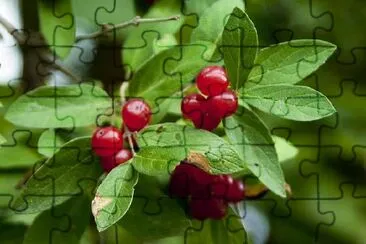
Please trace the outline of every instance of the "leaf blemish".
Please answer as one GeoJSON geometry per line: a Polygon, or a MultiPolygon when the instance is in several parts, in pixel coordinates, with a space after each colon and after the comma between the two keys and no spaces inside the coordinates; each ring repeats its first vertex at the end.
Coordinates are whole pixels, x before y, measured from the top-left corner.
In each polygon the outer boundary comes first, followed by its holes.
{"type": "Polygon", "coordinates": [[[158,133],[162,133],[164,130],[164,126],[159,126],[156,131],[158,133]]]}
{"type": "Polygon", "coordinates": [[[111,203],[113,199],[109,197],[103,197],[98,194],[96,194],[95,197],[92,202],[92,213],[94,217],[97,217],[98,213],[99,215],[100,210],[104,208],[111,203]]]}

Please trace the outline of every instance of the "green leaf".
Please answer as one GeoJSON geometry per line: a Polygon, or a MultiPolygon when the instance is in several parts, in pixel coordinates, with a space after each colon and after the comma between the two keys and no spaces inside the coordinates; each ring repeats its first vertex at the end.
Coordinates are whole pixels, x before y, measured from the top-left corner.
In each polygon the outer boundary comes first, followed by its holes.
{"type": "MultiPolygon", "coordinates": [[[[139,133],[138,138],[138,143],[141,148],[142,159],[138,157],[136,162],[132,162],[136,168],[147,174],[156,175],[160,173],[162,175],[169,173],[170,167],[187,157],[189,152],[196,152],[204,154],[210,163],[210,169],[213,174],[228,174],[247,169],[246,161],[241,160],[235,149],[226,141],[215,134],[204,130],[199,130],[188,126],[184,126],[171,123],[151,125],[139,133]],[[142,163],[143,159],[147,161],[144,166],[142,163]],[[159,150],[162,152],[157,152],[159,150]]],[[[140,152],[136,155],[139,156],[140,152]]]]}
{"type": "Polygon", "coordinates": [[[132,204],[126,214],[118,223],[120,225],[130,233],[141,238],[143,240],[153,240],[178,235],[183,235],[187,228],[191,226],[191,222],[185,214],[184,210],[177,200],[169,197],[161,190],[158,182],[155,178],[144,175],[141,175],[138,183],[135,188],[136,188],[132,204]],[[142,223],[149,223],[147,224],[140,224],[142,223]]]}
{"type": "Polygon", "coordinates": [[[265,185],[276,194],[286,198],[285,187],[285,182],[284,175],[278,160],[273,140],[268,129],[258,116],[248,109],[240,107],[235,115],[225,119],[225,131],[231,143],[234,145],[242,159],[246,162],[248,167],[259,179],[265,185]]]}
{"type": "Polygon", "coordinates": [[[239,8],[235,8],[232,13],[226,25],[222,36],[222,40],[224,55],[225,66],[228,72],[230,83],[233,89],[238,89],[242,87],[253,65],[258,49],[258,38],[256,29],[253,23],[247,14],[239,8]]]}
{"type": "Polygon", "coordinates": [[[19,196],[12,203],[10,207],[18,212],[27,213],[35,213],[45,210],[62,203],[69,199],[73,196],[81,194],[83,192],[91,192],[102,172],[99,161],[92,155],[90,137],[82,137],[73,140],[63,145],[63,147],[44,163],[40,165],[32,176],[27,182],[26,186],[19,196]]]}
{"type": "Polygon", "coordinates": [[[276,136],[272,136],[273,139],[275,143],[275,147],[278,157],[279,162],[285,162],[292,159],[298,154],[299,150],[288,141],[281,137],[276,136]]]}
{"type": "Polygon", "coordinates": [[[280,43],[260,50],[255,61],[256,66],[252,70],[249,75],[248,80],[245,84],[246,88],[252,87],[258,85],[281,84],[279,83],[294,84],[299,82],[318,69],[333,53],[336,49],[335,45],[328,42],[319,40],[304,40],[292,40],[294,41],[280,43]]]}
{"type": "Polygon", "coordinates": [[[52,1],[38,0],[38,11],[39,15],[40,31],[44,34],[45,38],[50,46],[50,48],[54,50],[56,54],[63,58],[66,57],[74,43],[75,39],[75,33],[76,29],[74,19],[72,8],[71,0],[64,0],[52,1]]]}
{"type": "MultiPolygon", "coordinates": [[[[131,97],[142,97],[154,108],[161,104],[165,99],[170,97],[175,93],[180,93],[184,85],[191,81],[208,62],[201,57],[208,47],[204,45],[191,45],[193,46],[173,47],[162,52],[155,56],[139,69],[130,82],[128,89],[128,95],[131,97]]],[[[181,96],[181,94],[177,94],[176,96],[181,96]]]]}
{"type": "Polygon", "coordinates": [[[181,0],[161,0],[152,5],[148,12],[143,18],[159,18],[180,15],[180,20],[157,23],[145,23],[134,29],[129,34],[123,45],[122,53],[123,63],[129,66],[134,71],[138,70],[142,65],[154,55],[154,48],[153,44],[154,40],[158,39],[165,34],[174,34],[179,30],[184,21],[184,17],[181,12],[181,0]]]}
{"type": "Polygon", "coordinates": [[[220,44],[223,31],[228,17],[231,13],[234,8],[237,7],[244,10],[244,2],[241,0],[219,0],[213,4],[203,12],[199,20],[199,24],[193,31],[191,35],[191,42],[194,43],[198,41],[204,41],[212,43],[216,46],[220,44]]]}
{"type": "Polygon", "coordinates": [[[208,219],[203,222],[199,221],[195,221],[194,224],[186,233],[185,243],[190,244],[208,243],[215,244],[227,243],[234,244],[238,244],[249,243],[249,237],[241,221],[242,221],[241,217],[233,213],[234,212],[230,208],[227,215],[224,219],[220,220],[212,220],[208,219]]]}
{"type": "Polygon", "coordinates": [[[241,97],[242,101],[247,103],[265,112],[282,118],[300,121],[311,121],[320,119],[334,114],[336,111],[330,101],[321,93],[309,87],[278,84],[280,85],[268,85],[255,87],[244,90],[243,96],[241,97]]]}
{"type": "Polygon", "coordinates": [[[95,124],[98,116],[103,114],[104,111],[111,106],[111,100],[106,92],[102,89],[96,86],[83,84],[81,85],[74,85],[57,87],[45,86],[35,89],[20,97],[10,106],[5,116],[6,119],[16,125],[32,128],[55,128],[80,127],[95,124]]]}
{"type": "Polygon", "coordinates": [[[183,151],[172,148],[164,148],[151,146],[149,147],[145,147],[140,150],[133,158],[132,163],[136,170],[141,173],[147,175],[154,176],[169,175],[175,167],[184,158],[179,158],[183,151]]]}
{"type": "Polygon", "coordinates": [[[66,138],[61,136],[59,132],[58,133],[53,129],[48,129],[42,133],[38,141],[38,152],[43,155],[47,157],[52,157],[66,141],[66,138]]]}
{"type": "Polygon", "coordinates": [[[133,199],[134,193],[134,186],[137,184],[139,176],[138,174],[128,162],[114,169],[109,173],[102,183],[98,188],[94,199],[92,203],[92,211],[99,231],[104,231],[123,217],[129,209],[133,199]]]}
{"type": "Polygon", "coordinates": [[[34,221],[26,233],[23,244],[31,244],[35,243],[39,244],[60,243],[79,244],[79,241],[83,233],[90,221],[90,200],[84,196],[79,196],[69,200],[63,204],[41,213],[34,221]]]}

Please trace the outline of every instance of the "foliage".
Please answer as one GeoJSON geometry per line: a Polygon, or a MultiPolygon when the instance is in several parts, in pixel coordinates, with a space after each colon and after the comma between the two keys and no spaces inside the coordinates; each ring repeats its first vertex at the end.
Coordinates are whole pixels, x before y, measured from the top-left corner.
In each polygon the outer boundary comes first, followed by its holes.
{"type": "MultiPolygon", "coordinates": [[[[174,167],[192,152],[198,152],[206,157],[211,174],[232,174],[238,177],[253,177],[257,179],[275,194],[286,198],[286,181],[280,162],[288,159],[294,155],[278,155],[280,147],[294,148],[279,138],[274,140],[259,111],[273,116],[296,121],[309,121],[318,120],[334,114],[336,110],[326,96],[310,87],[295,85],[319,68],[337,48],[333,44],[318,40],[300,40],[285,42],[259,49],[257,30],[246,12],[242,1],[234,0],[214,1],[203,1],[196,5],[186,1],[185,9],[200,12],[199,24],[189,36],[191,46],[179,45],[178,34],[185,20],[169,23],[160,23],[126,30],[122,51],[122,60],[134,72],[127,91],[128,97],[142,97],[157,113],[160,121],[139,132],[136,139],[140,149],[134,157],[126,163],[115,168],[98,183],[102,173],[98,160],[90,149],[90,136],[81,135],[65,136],[58,129],[95,128],[103,116],[109,117],[105,122],[114,124],[113,117],[119,115],[119,109],[114,107],[116,103],[106,90],[93,84],[74,84],[66,86],[42,86],[28,92],[9,105],[4,118],[14,126],[33,129],[45,129],[38,138],[38,158],[24,156],[30,161],[28,165],[34,164],[32,175],[19,195],[10,205],[12,212],[31,213],[40,213],[25,235],[24,243],[46,243],[48,236],[40,233],[42,225],[57,227],[53,214],[68,212],[74,220],[71,233],[56,237],[65,242],[77,243],[85,230],[90,211],[94,216],[98,231],[107,231],[112,226],[120,226],[133,235],[141,235],[141,239],[150,241],[170,237],[178,237],[183,235],[188,226],[197,225],[196,221],[187,216],[181,203],[167,196],[167,182],[174,167]],[[231,86],[239,93],[240,107],[236,114],[224,120],[224,135],[201,130],[166,119],[169,112],[169,99],[182,97],[183,92],[202,68],[214,64],[224,64],[231,81],[231,86]],[[158,201],[162,210],[156,215],[144,216],[145,200],[158,201]],[[133,46],[141,39],[141,35],[148,35],[145,40],[147,45],[140,48],[133,46]],[[92,192],[93,201],[87,198],[92,192]]],[[[193,243],[209,240],[213,243],[241,243],[249,238],[238,216],[232,210],[227,218],[232,220],[206,221],[202,224],[203,231],[197,236],[189,236],[193,243]],[[235,234],[224,231],[229,222],[241,231],[235,234]]],[[[180,1],[166,1],[162,0],[151,7],[145,17],[158,17],[180,13],[180,1]]],[[[57,23],[51,22],[41,28],[48,29],[57,23]]],[[[0,144],[6,145],[7,141],[0,134],[0,144]]]]}

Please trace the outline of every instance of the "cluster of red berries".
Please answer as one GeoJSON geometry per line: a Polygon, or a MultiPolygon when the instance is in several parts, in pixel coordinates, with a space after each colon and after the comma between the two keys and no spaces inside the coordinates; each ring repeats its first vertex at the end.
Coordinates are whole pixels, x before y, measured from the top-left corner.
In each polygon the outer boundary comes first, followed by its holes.
{"type": "Polygon", "coordinates": [[[181,110],[184,118],[189,119],[192,121],[196,128],[204,129],[210,131],[216,128],[220,123],[222,119],[235,113],[238,107],[238,98],[234,91],[228,88],[229,84],[228,78],[225,69],[220,66],[210,66],[203,69],[196,78],[196,84],[199,90],[203,95],[196,93],[184,97],[181,104],[181,110]]]}
{"type": "Polygon", "coordinates": [[[229,175],[212,175],[206,172],[192,164],[185,161],[182,161],[174,170],[171,176],[169,186],[169,196],[181,198],[188,198],[189,214],[196,219],[203,220],[207,218],[220,219],[226,215],[227,211],[228,203],[235,203],[244,199],[245,192],[243,183],[241,181],[235,180],[229,175]]]}
{"type": "MultiPolygon", "coordinates": [[[[110,172],[114,168],[119,165],[127,161],[132,158],[132,154],[130,150],[124,148],[124,140],[123,131],[116,128],[112,126],[106,127],[101,127],[96,130],[93,135],[92,140],[92,148],[96,155],[101,156],[101,165],[106,172],[110,172]]],[[[122,111],[122,116],[124,124],[130,132],[134,132],[138,131],[142,129],[150,122],[151,116],[151,110],[148,104],[143,101],[139,99],[131,99],[123,106],[122,111]]]]}

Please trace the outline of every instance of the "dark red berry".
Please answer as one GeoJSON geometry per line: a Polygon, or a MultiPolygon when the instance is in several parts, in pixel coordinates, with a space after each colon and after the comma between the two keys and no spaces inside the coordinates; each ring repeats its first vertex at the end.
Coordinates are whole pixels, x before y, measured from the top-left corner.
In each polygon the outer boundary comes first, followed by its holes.
{"type": "Polygon", "coordinates": [[[124,123],[130,131],[138,131],[142,129],[150,122],[151,116],[151,110],[148,104],[143,101],[139,99],[131,99],[124,105],[122,111],[122,115],[124,122],[124,123]]]}
{"type": "Polygon", "coordinates": [[[238,107],[238,99],[235,93],[231,90],[227,89],[226,91],[219,95],[213,96],[208,98],[208,109],[210,113],[215,113],[220,117],[222,118],[230,116],[235,113],[238,107]]]}
{"type": "Polygon", "coordinates": [[[221,120],[221,118],[215,114],[207,111],[202,111],[204,112],[200,114],[199,118],[196,118],[192,119],[192,121],[196,128],[202,129],[210,131],[214,130],[220,124],[221,120]]]}
{"type": "Polygon", "coordinates": [[[204,220],[208,218],[216,219],[220,219],[226,216],[228,204],[222,199],[214,199],[216,198],[208,199],[194,199],[193,197],[189,203],[189,210],[191,217],[200,220],[204,220]]]}
{"type": "Polygon", "coordinates": [[[196,83],[199,90],[204,94],[208,96],[213,96],[218,95],[224,92],[228,86],[229,84],[226,72],[224,68],[220,66],[210,66],[205,68],[200,72],[196,78],[196,83]]]}
{"type": "Polygon", "coordinates": [[[191,195],[194,196],[205,197],[209,197],[210,193],[209,184],[213,183],[211,175],[200,169],[192,164],[186,163],[181,163],[175,168],[170,178],[169,189],[170,195],[174,197],[187,197],[191,195]]]}
{"type": "Polygon", "coordinates": [[[233,183],[234,182],[233,178],[229,175],[215,175],[214,177],[213,183],[211,186],[211,193],[213,197],[220,198],[224,198],[226,197],[230,187],[233,183]]]}
{"type": "Polygon", "coordinates": [[[228,202],[232,202],[234,203],[242,201],[244,198],[245,191],[244,186],[244,185],[241,181],[235,180],[230,186],[227,193],[226,199],[228,202]]]}
{"type": "Polygon", "coordinates": [[[206,102],[205,98],[201,95],[196,93],[188,95],[184,97],[181,103],[181,110],[184,118],[194,120],[199,120],[204,110],[204,103],[206,102]]]}
{"type": "Polygon", "coordinates": [[[106,172],[110,172],[113,168],[117,167],[117,166],[126,162],[130,159],[132,158],[132,154],[130,150],[126,149],[122,149],[115,155],[101,158],[101,164],[103,168],[106,172]]]}
{"type": "Polygon", "coordinates": [[[110,126],[111,127],[106,127],[98,128],[94,133],[92,139],[92,148],[96,155],[103,157],[110,156],[111,156],[115,154],[120,150],[123,148],[123,137],[122,132],[115,128],[110,126]]]}

